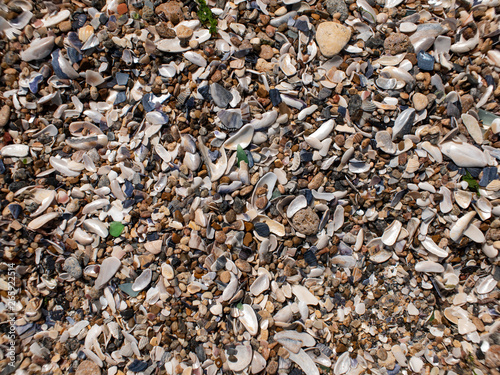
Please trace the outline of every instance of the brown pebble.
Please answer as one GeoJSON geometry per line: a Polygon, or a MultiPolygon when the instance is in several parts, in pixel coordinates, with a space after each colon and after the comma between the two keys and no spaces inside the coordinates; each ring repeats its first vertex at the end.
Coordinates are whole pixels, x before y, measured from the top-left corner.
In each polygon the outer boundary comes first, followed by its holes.
{"type": "Polygon", "coordinates": [[[221,244],[226,242],[226,234],[222,231],[216,231],[215,236],[215,241],[221,244]]]}
{"type": "Polygon", "coordinates": [[[101,374],[101,370],[99,366],[94,362],[90,360],[84,360],[84,361],[80,363],[76,370],[75,375],[99,375],[101,374]]]}

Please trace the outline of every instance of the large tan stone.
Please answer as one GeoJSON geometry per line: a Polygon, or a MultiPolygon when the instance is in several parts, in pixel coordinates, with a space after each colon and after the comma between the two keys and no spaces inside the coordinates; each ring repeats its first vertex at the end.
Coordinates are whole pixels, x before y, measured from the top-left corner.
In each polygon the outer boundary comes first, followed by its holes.
{"type": "Polygon", "coordinates": [[[335,22],[322,22],[318,27],[316,33],[316,39],[319,48],[322,54],[326,57],[332,57],[339,53],[349,41],[351,36],[351,30],[347,27],[335,22]]]}

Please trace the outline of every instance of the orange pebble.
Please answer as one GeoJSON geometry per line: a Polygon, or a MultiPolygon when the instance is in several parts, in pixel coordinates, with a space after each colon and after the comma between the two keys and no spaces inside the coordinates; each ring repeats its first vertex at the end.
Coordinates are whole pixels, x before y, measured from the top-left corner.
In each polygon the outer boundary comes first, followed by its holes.
{"type": "Polygon", "coordinates": [[[124,3],[122,3],[118,5],[117,10],[118,14],[122,15],[126,13],[127,13],[128,9],[126,4],[124,3]]]}

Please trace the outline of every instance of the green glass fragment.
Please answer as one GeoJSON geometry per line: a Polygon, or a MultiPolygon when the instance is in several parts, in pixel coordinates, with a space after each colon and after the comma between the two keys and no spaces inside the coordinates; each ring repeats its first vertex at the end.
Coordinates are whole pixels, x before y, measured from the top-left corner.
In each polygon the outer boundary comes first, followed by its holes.
{"type": "Polygon", "coordinates": [[[240,166],[240,162],[243,161],[248,164],[248,158],[243,148],[239,145],[237,147],[237,159],[238,167],[240,166]]]}
{"type": "Polygon", "coordinates": [[[123,231],[124,230],[124,226],[121,222],[115,221],[114,221],[110,223],[109,233],[114,237],[119,237],[123,231]]]}

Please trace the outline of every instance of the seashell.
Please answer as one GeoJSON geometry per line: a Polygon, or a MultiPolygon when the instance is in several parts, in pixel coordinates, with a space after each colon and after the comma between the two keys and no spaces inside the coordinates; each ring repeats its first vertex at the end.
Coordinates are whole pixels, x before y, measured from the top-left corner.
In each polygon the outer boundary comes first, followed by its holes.
{"type": "Polygon", "coordinates": [[[409,174],[416,172],[420,167],[420,164],[419,159],[417,155],[415,155],[409,159],[408,160],[405,171],[409,174]]]}
{"type": "Polygon", "coordinates": [[[292,76],[296,74],[297,72],[296,66],[295,68],[296,63],[291,57],[289,53],[286,53],[281,56],[280,57],[279,61],[279,65],[284,74],[288,76],[292,76]]]}
{"type": "Polygon", "coordinates": [[[395,66],[400,64],[403,60],[405,56],[404,52],[403,54],[394,55],[384,55],[382,56],[378,59],[373,62],[373,64],[377,64],[385,66],[395,66]]]}
{"type": "Polygon", "coordinates": [[[225,355],[227,359],[227,364],[230,370],[237,372],[241,372],[249,366],[252,361],[253,356],[252,353],[252,347],[247,343],[243,344],[237,345],[229,353],[227,348],[225,355]],[[233,352],[235,354],[229,354],[233,352]]]}
{"type": "Polygon", "coordinates": [[[268,172],[258,181],[254,188],[251,200],[251,204],[256,210],[257,208],[255,205],[257,197],[256,194],[257,190],[258,190],[262,187],[267,186],[267,200],[270,201],[274,190],[275,185],[277,181],[277,176],[272,172],[268,172]]]}
{"type": "Polygon", "coordinates": [[[398,238],[401,231],[402,225],[402,224],[399,220],[394,220],[385,230],[381,240],[387,246],[393,246],[396,242],[398,238]]]}
{"type": "Polygon", "coordinates": [[[456,202],[460,207],[465,209],[468,208],[472,200],[472,193],[467,191],[459,190],[454,192],[454,197],[456,202]]]}
{"type": "Polygon", "coordinates": [[[108,139],[106,135],[102,134],[100,135],[96,135],[79,137],[75,137],[66,139],[66,144],[72,148],[78,150],[87,150],[104,147],[108,144],[108,139]]]}
{"type": "Polygon", "coordinates": [[[338,231],[343,226],[344,222],[344,210],[343,206],[339,205],[338,204],[334,212],[333,229],[334,232],[338,231]]]}
{"type": "Polygon", "coordinates": [[[68,160],[54,157],[50,157],[49,160],[50,165],[57,171],[63,175],[69,177],[76,177],[80,175],[80,171],[77,171],[70,168],[70,164],[68,160]]]}
{"type": "Polygon", "coordinates": [[[473,116],[466,114],[462,114],[461,118],[467,130],[471,136],[477,144],[482,144],[483,142],[483,135],[480,127],[478,122],[473,116]]]}
{"type": "Polygon", "coordinates": [[[175,272],[173,268],[170,264],[164,263],[163,263],[161,267],[161,273],[163,277],[167,280],[172,280],[175,276],[175,272]]]}
{"type": "Polygon", "coordinates": [[[105,82],[104,78],[102,77],[100,73],[92,71],[93,70],[87,70],[85,75],[86,79],[86,83],[94,87],[96,87],[100,85],[105,82]]]}
{"type": "Polygon", "coordinates": [[[94,240],[92,236],[80,228],[76,228],[75,232],[73,234],[73,239],[80,244],[86,246],[86,245],[90,245],[93,241],[94,240]]]}
{"type": "Polygon", "coordinates": [[[482,231],[476,226],[471,224],[467,228],[462,234],[466,236],[472,240],[477,243],[482,243],[486,242],[485,236],[484,235],[482,231]]]}
{"type": "Polygon", "coordinates": [[[252,120],[250,123],[254,128],[256,131],[266,129],[268,128],[275,123],[278,118],[278,112],[273,110],[263,113],[261,118],[252,120]]]}
{"type": "Polygon", "coordinates": [[[227,166],[227,157],[225,151],[222,146],[219,151],[221,156],[215,165],[212,161],[210,157],[208,148],[205,146],[203,141],[200,135],[199,140],[199,145],[200,151],[204,160],[208,167],[210,173],[210,177],[211,181],[216,181],[220,179],[224,174],[226,170],[227,166]]]}
{"type": "Polygon", "coordinates": [[[304,195],[300,195],[293,199],[293,200],[289,205],[286,212],[286,216],[291,219],[295,214],[295,213],[304,208],[307,207],[307,200],[305,196],[304,195]]]}
{"type": "Polygon", "coordinates": [[[392,253],[385,250],[382,250],[370,256],[369,259],[374,263],[378,264],[383,263],[390,259],[392,257],[392,253]]]}
{"type": "Polygon", "coordinates": [[[457,221],[451,229],[450,232],[450,237],[453,241],[458,242],[458,241],[475,215],[476,213],[475,211],[471,211],[459,218],[457,221]]]}
{"type": "Polygon", "coordinates": [[[152,271],[149,269],[145,269],[141,274],[134,282],[132,286],[132,290],[137,292],[141,291],[147,287],[151,281],[152,277],[152,271]]]}
{"type": "Polygon", "coordinates": [[[415,271],[420,272],[438,273],[442,273],[444,272],[444,268],[441,264],[431,261],[420,261],[422,262],[418,262],[415,266],[415,271]]]}
{"type": "Polygon", "coordinates": [[[474,37],[466,40],[463,35],[464,34],[460,34],[460,40],[451,46],[450,49],[452,52],[459,53],[464,53],[468,52],[472,50],[476,47],[479,42],[480,38],[479,37],[479,29],[478,29],[474,37]]]}
{"type": "Polygon", "coordinates": [[[462,167],[470,168],[477,167],[485,167],[488,163],[485,154],[480,150],[472,145],[465,143],[460,144],[455,142],[447,142],[440,145],[442,153],[451,159],[457,166],[462,167]]]}
{"type": "Polygon", "coordinates": [[[498,249],[496,249],[493,245],[489,245],[485,243],[482,248],[483,253],[488,257],[491,258],[496,258],[498,254],[498,249]]]}
{"type": "Polygon", "coordinates": [[[226,301],[230,300],[233,297],[237,290],[238,284],[238,280],[232,273],[231,275],[231,279],[229,283],[228,283],[221,296],[221,301],[226,301]]]}
{"type": "Polygon", "coordinates": [[[36,39],[32,40],[28,48],[20,53],[20,56],[22,60],[27,62],[35,60],[40,60],[46,58],[51,52],[54,46],[55,38],[54,36],[48,36],[48,37],[36,39]]]}
{"type": "Polygon", "coordinates": [[[302,370],[306,375],[318,375],[320,374],[318,369],[311,357],[302,349],[299,350],[297,354],[287,349],[289,355],[289,359],[297,364],[302,370]]]}
{"type": "Polygon", "coordinates": [[[13,144],[11,145],[3,146],[0,151],[0,155],[7,157],[25,157],[28,155],[29,151],[29,146],[21,144],[13,144]]]}
{"type": "Polygon", "coordinates": [[[100,266],[100,271],[94,285],[95,288],[98,289],[102,288],[116,273],[121,266],[121,262],[117,257],[112,256],[105,259],[100,266]]]}
{"type": "Polygon", "coordinates": [[[390,134],[386,131],[378,131],[376,134],[375,139],[377,143],[377,147],[381,149],[383,151],[389,154],[393,154],[397,151],[396,146],[392,141],[392,138],[390,134]]]}
{"type": "Polygon", "coordinates": [[[49,222],[56,218],[60,215],[58,212],[49,212],[51,213],[44,214],[33,220],[28,224],[28,229],[35,230],[40,228],[47,224],[49,222]]]}
{"type": "Polygon", "coordinates": [[[436,162],[441,163],[442,161],[442,155],[440,150],[439,147],[432,145],[430,142],[427,141],[420,143],[420,147],[424,150],[429,153],[436,162]]]}
{"type": "Polygon", "coordinates": [[[183,54],[184,58],[185,58],[192,63],[203,68],[207,66],[207,60],[199,54],[195,52],[189,51],[184,53],[183,54]]]}
{"type": "Polygon", "coordinates": [[[308,305],[316,305],[320,302],[319,301],[307,288],[301,285],[296,285],[292,286],[292,292],[296,297],[299,301],[306,303],[308,305]]]}
{"type": "Polygon", "coordinates": [[[292,340],[296,341],[300,343],[300,347],[312,347],[316,345],[316,341],[309,333],[305,332],[298,332],[294,330],[283,330],[275,333],[274,338],[277,342],[288,340],[292,340]]]}
{"type": "Polygon", "coordinates": [[[408,108],[399,114],[394,123],[393,129],[392,140],[398,140],[403,138],[403,136],[409,134],[413,125],[415,120],[416,112],[414,108],[408,108]]]}
{"type": "Polygon", "coordinates": [[[497,282],[492,275],[489,275],[481,280],[477,285],[476,288],[476,292],[479,294],[487,294],[494,290],[497,284],[497,282]]]}
{"type": "Polygon", "coordinates": [[[254,295],[255,296],[257,296],[261,294],[265,291],[269,289],[270,282],[269,275],[266,273],[262,273],[260,276],[255,279],[250,288],[250,293],[254,295]]]}
{"type": "Polygon", "coordinates": [[[236,150],[239,144],[244,150],[251,143],[254,133],[254,127],[250,123],[240,128],[239,131],[224,142],[223,147],[224,147],[230,150],[236,150]]]}
{"type": "Polygon", "coordinates": [[[243,305],[240,312],[239,319],[240,321],[250,334],[253,336],[257,335],[258,331],[258,326],[259,328],[257,317],[255,313],[255,312],[251,306],[247,304],[243,304],[243,305]]]}
{"type": "Polygon", "coordinates": [[[435,243],[431,238],[427,237],[426,237],[424,241],[421,242],[424,248],[431,253],[441,258],[445,258],[449,256],[448,252],[442,249],[438,246],[435,243]]]}
{"type": "Polygon", "coordinates": [[[83,222],[83,226],[86,230],[99,236],[102,238],[106,238],[107,237],[109,233],[107,228],[108,224],[96,219],[87,219],[83,222]]]}
{"type": "Polygon", "coordinates": [[[334,375],[339,375],[347,373],[350,370],[351,366],[351,361],[350,354],[347,350],[339,356],[335,364],[333,369],[334,375]]]}
{"type": "Polygon", "coordinates": [[[187,152],[185,154],[183,163],[189,170],[193,171],[197,171],[200,166],[201,162],[201,159],[199,155],[200,154],[187,152]]]}
{"type": "Polygon", "coordinates": [[[316,111],[318,107],[317,105],[312,105],[300,111],[297,116],[298,120],[301,121],[305,120],[305,119],[316,111]]]}
{"type": "Polygon", "coordinates": [[[79,78],[79,74],[75,70],[70,62],[62,56],[59,49],[57,49],[51,53],[52,59],[52,66],[57,76],[62,79],[75,79],[79,78]]]}
{"type": "Polygon", "coordinates": [[[37,209],[36,211],[31,214],[31,217],[35,217],[43,213],[52,203],[56,197],[56,192],[54,191],[47,191],[49,192],[45,195],[40,203],[40,205],[37,209]]]}
{"type": "Polygon", "coordinates": [[[254,350],[251,365],[251,373],[255,375],[263,371],[266,367],[267,363],[265,359],[259,352],[255,351],[254,350]]]}

